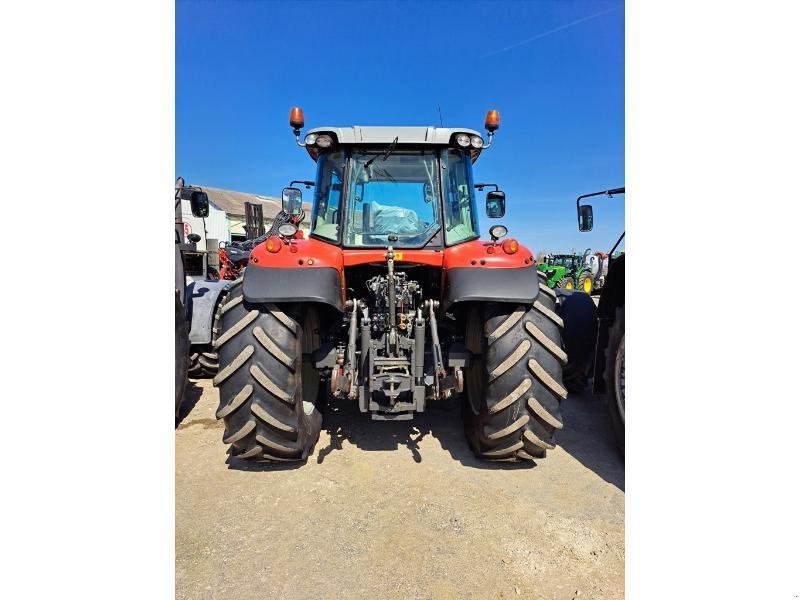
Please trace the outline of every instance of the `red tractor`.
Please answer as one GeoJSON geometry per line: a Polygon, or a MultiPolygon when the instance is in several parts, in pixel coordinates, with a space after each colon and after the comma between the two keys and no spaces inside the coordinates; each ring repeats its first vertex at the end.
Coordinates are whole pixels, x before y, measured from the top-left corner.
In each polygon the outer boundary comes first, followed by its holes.
{"type": "MultiPolygon", "coordinates": [[[[555,432],[563,426],[560,404],[567,394],[562,382],[562,366],[568,361],[561,342],[562,319],[555,313],[555,293],[543,283],[531,251],[510,237],[502,224],[489,228],[490,240],[480,240],[472,165],[490,145],[500,122],[497,110],[487,113],[488,143],[474,130],[462,128],[410,127],[323,127],[310,130],[301,142],[302,110],[293,107],[289,118],[297,142],[317,164],[309,237],[297,238],[297,225],[288,221],[252,250],[243,278],[234,284],[221,312],[216,348],[219,355],[219,372],[213,380],[221,395],[217,417],[225,420],[224,440],[234,457],[256,460],[304,460],[312,453],[322,425],[320,402],[329,396],[351,401],[375,421],[408,420],[432,403],[460,394],[466,437],[476,456],[492,460],[533,460],[555,446],[555,432]]],[[[505,193],[496,189],[486,195],[486,213],[491,219],[505,216],[505,193]]],[[[301,214],[302,190],[290,186],[282,191],[283,209],[289,215],[301,214]]]]}
{"type": "Polygon", "coordinates": [[[227,280],[234,281],[241,276],[246,266],[249,259],[249,250],[245,250],[230,243],[221,242],[219,252],[220,272],[220,278],[227,280]]]}
{"type": "MultiPolygon", "coordinates": [[[[298,214],[289,214],[283,209],[276,215],[269,231],[260,236],[241,242],[220,243],[219,257],[220,261],[220,278],[234,281],[242,276],[249,261],[251,250],[272,236],[277,235],[280,226],[288,222],[298,227],[305,217],[302,207],[298,214]]],[[[290,183],[290,187],[295,183],[300,183],[305,185],[308,190],[315,182],[294,180],[290,183]]],[[[302,231],[298,230],[295,237],[302,237],[302,231]]]]}

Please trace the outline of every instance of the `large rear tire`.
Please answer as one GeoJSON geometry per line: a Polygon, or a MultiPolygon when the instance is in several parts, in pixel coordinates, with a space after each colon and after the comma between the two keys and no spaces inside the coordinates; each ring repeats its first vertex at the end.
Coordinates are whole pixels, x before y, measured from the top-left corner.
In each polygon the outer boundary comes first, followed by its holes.
{"type": "Polygon", "coordinates": [[[231,454],[243,459],[281,461],[304,460],[312,453],[321,429],[322,417],[315,404],[319,387],[319,375],[309,362],[303,360],[304,352],[310,361],[311,340],[318,335],[318,325],[313,307],[296,304],[290,307],[271,304],[252,304],[243,299],[241,278],[234,286],[221,310],[216,348],[219,358],[219,371],[213,380],[220,392],[220,406],[215,416],[225,421],[223,442],[231,445],[231,454]]]}
{"type": "Polygon", "coordinates": [[[462,406],[466,436],[475,455],[488,460],[513,460],[541,458],[555,445],[555,431],[564,427],[559,403],[568,396],[562,382],[562,367],[568,360],[561,343],[562,320],[555,312],[555,293],[540,280],[540,293],[532,305],[493,303],[472,306],[467,321],[467,344],[475,358],[466,372],[467,397],[462,406]]]}
{"type": "Polygon", "coordinates": [[[614,321],[609,330],[608,344],[605,351],[605,371],[604,375],[606,386],[606,396],[618,447],[624,454],[625,448],[625,365],[624,361],[625,345],[624,305],[616,308],[614,321]]]}
{"type": "Polygon", "coordinates": [[[175,414],[177,415],[183,399],[188,378],[189,356],[189,326],[185,309],[180,299],[179,293],[176,290],[175,297],[175,340],[176,344],[175,365],[176,389],[175,406],[175,414]]]}

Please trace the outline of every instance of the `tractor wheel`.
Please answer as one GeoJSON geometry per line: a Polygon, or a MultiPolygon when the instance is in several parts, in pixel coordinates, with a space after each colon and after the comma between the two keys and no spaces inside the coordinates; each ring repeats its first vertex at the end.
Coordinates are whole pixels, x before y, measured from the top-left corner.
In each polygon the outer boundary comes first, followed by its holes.
{"type": "Polygon", "coordinates": [[[577,289],[582,292],[587,294],[591,294],[594,289],[594,286],[591,272],[587,270],[584,270],[579,277],[577,289]]]}
{"type": "Polygon", "coordinates": [[[190,355],[189,376],[194,379],[200,379],[213,377],[218,371],[217,353],[213,350],[213,345],[204,345],[194,348],[190,355]]]}
{"type": "Polygon", "coordinates": [[[554,447],[556,430],[564,427],[559,403],[568,396],[562,384],[562,367],[568,360],[561,343],[562,320],[554,312],[556,294],[540,281],[540,292],[532,306],[497,303],[488,303],[481,307],[473,306],[467,318],[467,346],[476,354],[466,373],[467,396],[462,408],[466,435],[475,456],[490,460],[511,460],[543,458],[547,450],[554,447]]]}
{"type": "Polygon", "coordinates": [[[274,304],[252,304],[244,300],[241,279],[234,284],[220,312],[219,336],[214,343],[219,356],[219,371],[213,380],[220,392],[220,407],[215,415],[226,423],[223,442],[231,445],[231,454],[243,459],[281,461],[304,460],[312,452],[320,433],[322,417],[315,404],[319,388],[319,375],[310,362],[313,342],[318,336],[318,322],[315,310],[300,304],[280,307],[274,304]]]}
{"type": "Polygon", "coordinates": [[[592,370],[594,357],[594,350],[597,334],[596,308],[593,299],[588,295],[577,291],[562,297],[557,311],[564,321],[564,327],[562,337],[569,359],[563,370],[563,381],[569,392],[582,393],[587,385],[592,370]]]}
{"type": "Polygon", "coordinates": [[[625,338],[624,305],[616,309],[614,322],[609,330],[608,344],[605,350],[605,359],[606,363],[605,370],[606,395],[617,443],[623,454],[625,447],[625,338]]]}
{"type": "Polygon", "coordinates": [[[556,287],[558,288],[571,290],[575,288],[575,282],[573,278],[569,276],[565,276],[557,282],[556,287]]]}
{"type": "Polygon", "coordinates": [[[218,299],[212,322],[212,340],[211,344],[206,344],[193,347],[190,356],[189,376],[196,379],[205,378],[210,378],[217,374],[218,370],[218,354],[214,348],[214,344],[219,334],[219,323],[222,307],[227,297],[227,293],[223,291],[218,299]]]}
{"type": "Polygon", "coordinates": [[[176,387],[175,414],[177,415],[182,402],[188,377],[189,355],[189,326],[184,307],[181,301],[178,292],[176,290],[175,299],[175,338],[176,344],[175,365],[176,387]]]}

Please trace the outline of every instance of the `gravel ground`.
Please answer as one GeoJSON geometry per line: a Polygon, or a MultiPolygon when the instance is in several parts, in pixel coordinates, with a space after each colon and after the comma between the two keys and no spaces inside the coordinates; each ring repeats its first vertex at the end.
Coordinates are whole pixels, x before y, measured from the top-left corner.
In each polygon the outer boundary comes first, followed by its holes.
{"type": "Polygon", "coordinates": [[[451,598],[618,599],[624,596],[624,461],[613,446],[610,422],[601,398],[571,396],[564,404],[565,429],[560,433],[559,446],[536,464],[483,463],[474,458],[464,439],[457,400],[429,405],[429,410],[408,422],[372,422],[344,400],[326,409],[324,428],[315,452],[305,464],[256,465],[229,458],[221,441],[223,426],[214,418],[219,396],[209,380],[190,381],[176,436],[176,597],[181,599],[324,598],[451,598]]]}

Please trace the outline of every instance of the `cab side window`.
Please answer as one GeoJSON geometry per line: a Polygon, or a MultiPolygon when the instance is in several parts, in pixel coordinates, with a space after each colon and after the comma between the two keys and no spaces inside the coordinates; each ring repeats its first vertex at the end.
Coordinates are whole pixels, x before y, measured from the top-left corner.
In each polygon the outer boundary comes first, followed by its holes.
{"type": "Polygon", "coordinates": [[[340,151],[330,154],[324,154],[319,157],[318,162],[319,174],[315,191],[315,199],[312,217],[312,226],[311,233],[332,240],[337,240],[339,231],[339,208],[342,190],[342,173],[344,161],[344,156],[340,151]]]}
{"type": "Polygon", "coordinates": [[[444,194],[445,238],[448,246],[478,236],[477,225],[475,218],[475,205],[474,196],[470,174],[471,168],[470,158],[462,152],[454,150],[450,150],[442,153],[444,194]]]}

